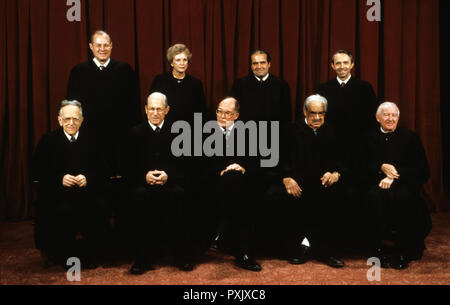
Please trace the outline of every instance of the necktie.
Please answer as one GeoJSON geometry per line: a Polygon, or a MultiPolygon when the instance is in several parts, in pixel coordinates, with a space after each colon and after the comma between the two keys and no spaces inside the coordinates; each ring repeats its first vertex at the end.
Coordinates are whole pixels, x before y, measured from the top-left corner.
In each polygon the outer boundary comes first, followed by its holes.
{"type": "Polygon", "coordinates": [[[101,71],[103,71],[105,67],[103,65],[99,65],[101,66],[99,67],[101,71]]]}
{"type": "Polygon", "coordinates": [[[345,87],[346,83],[344,82],[341,83],[341,88],[345,87]]]}
{"type": "Polygon", "coordinates": [[[76,138],[73,136],[71,136],[70,141],[70,142],[74,143],[72,142],[76,142],[76,138]]]}
{"type": "Polygon", "coordinates": [[[156,134],[160,133],[161,129],[160,127],[156,127],[155,130],[155,132],[156,134]]]}

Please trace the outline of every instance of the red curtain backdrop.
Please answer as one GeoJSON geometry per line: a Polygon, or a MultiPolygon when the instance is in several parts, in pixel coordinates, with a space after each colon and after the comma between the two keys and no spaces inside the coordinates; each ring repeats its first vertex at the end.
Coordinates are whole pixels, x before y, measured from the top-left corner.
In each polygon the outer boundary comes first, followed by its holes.
{"type": "Polygon", "coordinates": [[[249,71],[249,53],[256,48],[266,49],[273,55],[271,72],[284,78],[291,87],[293,110],[321,83],[334,76],[329,64],[330,55],[337,49],[348,49],[357,56],[355,74],[373,85],[379,99],[388,99],[398,103],[401,111],[401,125],[415,130],[422,138],[431,168],[431,179],[424,189],[436,211],[443,210],[442,161],[440,111],[439,32],[439,0],[381,0],[381,22],[368,22],[366,14],[370,7],[365,0],[136,0],[81,0],[81,21],[69,22],[66,17],[69,7],[66,0],[0,0],[0,219],[21,219],[30,215],[31,190],[29,165],[32,152],[40,137],[45,133],[57,127],[57,107],[64,98],[70,69],[76,64],[89,58],[88,42],[90,33],[101,28],[110,33],[114,43],[113,58],[130,63],[138,71],[143,100],[155,75],[169,70],[164,56],[167,48],[174,43],[185,43],[194,55],[188,72],[203,81],[209,108],[211,112],[220,98],[228,92],[236,78],[246,75],[249,71]]]}

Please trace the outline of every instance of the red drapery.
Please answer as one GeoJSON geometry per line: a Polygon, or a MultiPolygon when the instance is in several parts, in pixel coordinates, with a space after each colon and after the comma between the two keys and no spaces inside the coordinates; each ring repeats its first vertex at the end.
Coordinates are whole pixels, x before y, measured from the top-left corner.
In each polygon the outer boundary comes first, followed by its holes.
{"type": "Polygon", "coordinates": [[[101,28],[110,33],[114,44],[113,57],[131,64],[139,74],[142,98],[145,96],[154,76],[168,70],[164,54],[170,45],[180,42],[185,43],[194,55],[189,72],[203,81],[210,110],[214,109],[220,97],[227,93],[235,79],[249,73],[249,52],[257,47],[268,50],[272,56],[272,73],[280,76],[290,83],[293,109],[322,82],[334,76],[329,64],[329,57],[336,49],[347,49],[356,55],[356,75],[371,83],[380,99],[388,99],[398,103],[402,114],[401,124],[416,131],[422,138],[430,164],[432,176],[425,189],[436,210],[443,209],[442,163],[440,109],[439,44],[439,0],[381,0],[381,22],[368,22],[366,14],[373,4],[368,5],[366,0],[138,0],[81,0],[81,21],[69,22],[65,16],[71,6],[64,0],[0,0],[0,219],[11,218],[20,219],[29,216],[31,194],[29,165],[31,154],[41,135],[57,127],[57,107],[64,97],[70,69],[77,63],[87,60],[89,55],[88,42],[90,33],[101,28]]]}

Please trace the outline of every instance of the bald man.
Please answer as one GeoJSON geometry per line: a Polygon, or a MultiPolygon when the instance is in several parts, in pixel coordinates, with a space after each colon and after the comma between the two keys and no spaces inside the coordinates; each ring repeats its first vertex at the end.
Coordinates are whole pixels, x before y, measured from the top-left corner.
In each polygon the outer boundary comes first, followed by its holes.
{"type": "Polygon", "coordinates": [[[128,149],[128,165],[125,178],[129,188],[132,213],[134,227],[133,232],[138,251],[136,260],[129,271],[133,274],[142,274],[154,268],[153,264],[162,252],[166,243],[170,244],[173,254],[173,262],[180,270],[189,271],[194,268],[191,261],[192,251],[187,232],[185,218],[183,214],[184,206],[187,202],[183,185],[184,172],[182,163],[172,155],[171,144],[173,137],[171,133],[171,122],[165,119],[170,110],[167,98],[163,93],[155,92],[149,95],[144,109],[147,117],[144,122],[132,128],[129,134],[128,149]]]}

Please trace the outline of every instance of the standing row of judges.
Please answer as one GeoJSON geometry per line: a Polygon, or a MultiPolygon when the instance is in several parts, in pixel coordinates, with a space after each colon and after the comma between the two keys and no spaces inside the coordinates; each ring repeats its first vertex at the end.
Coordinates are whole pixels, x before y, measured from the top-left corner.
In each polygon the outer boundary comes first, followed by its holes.
{"type": "MultiPolygon", "coordinates": [[[[223,249],[224,239],[231,237],[237,266],[257,272],[262,268],[255,260],[255,228],[257,217],[272,222],[283,244],[284,253],[291,263],[300,264],[314,257],[332,267],[343,267],[345,263],[335,256],[336,249],[334,232],[351,235],[354,223],[373,224],[368,231],[374,253],[382,258],[384,267],[405,268],[409,260],[420,258],[430,225],[428,212],[419,195],[420,186],[428,179],[428,166],[420,141],[414,133],[397,128],[399,112],[395,104],[378,108],[372,85],[351,76],[355,61],[350,53],[342,50],[333,55],[330,65],[338,77],[320,86],[316,95],[308,98],[302,108],[305,118],[291,124],[292,110],[289,86],[285,81],[269,73],[271,65],[270,54],[259,49],[250,55],[251,75],[235,81],[229,96],[220,101],[216,110],[216,120],[223,133],[224,148],[228,145],[235,121],[280,121],[281,159],[277,168],[261,168],[257,158],[176,158],[172,156],[170,125],[177,120],[192,122],[194,112],[206,114],[206,102],[201,81],[186,73],[193,54],[183,45],[174,45],[167,51],[167,59],[173,71],[158,76],[153,80],[144,109],[147,119],[140,125],[140,103],[138,79],[130,65],[111,59],[113,43],[107,33],[99,31],[92,35],[89,46],[95,58],[73,68],[70,74],[66,100],[62,104],[58,119],[62,128],[41,138],[34,156],[34,178],[40,181],[40,195],[36,231],[37,246],[59,262],[70,256],[80,255],[88,267],[94,268],[107,256],[105,252],[106,228],[111,215],[116,219],[128,214],[127,226],[136,246],[136,260],[131,269],[132,274],[141,274],[153,268],[154,261],[165,243],[173,250],[174,264],[184,271],[193,270],[197,233],[211,232],[210,249],[223,249]],[[399,247],[392,260],[388,259],[381,244],[382,234],[394,228],[399,247]],[[370,219],[361,219],[361,214],[349,213],[370,205],[370,219]],[[372,135],[377,129],[387,136],[384,143],[372,135]],[[310,248],[299,243],[305,236],[312,243],[310,248]],[[414,149],[413,155],[401,145],[414,149]],[[258,211],[260,206],[264,206],[265,214],[258,211]]],[[[268,137],[268,143],[276,141],[268,137]]]]}

